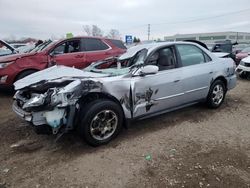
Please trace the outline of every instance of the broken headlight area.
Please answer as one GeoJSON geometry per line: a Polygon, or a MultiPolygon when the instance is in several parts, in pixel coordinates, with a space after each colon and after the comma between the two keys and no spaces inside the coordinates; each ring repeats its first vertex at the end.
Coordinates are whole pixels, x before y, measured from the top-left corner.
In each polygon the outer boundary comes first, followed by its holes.
{"type": "Polygon", "coordinates": [[[77,101],[81,95],[81,92],[79,92],[81,89],[81,80],[75,80],[70,83],[64,87],[58,88],[59,87],[49,88],[46,92],[42,93],[39,91],[33,89],[29,89],[21,90],[16,93],[14,97],[15,103],[13,108],[15,112],[27,121],[29,121],[36,126],[49,125],[52,130],[53,134],[57,134],[61,127],[66,127],[68,131],[72,126],[73,121],[71,116],[75,116],[71,111],[75,111],[77,101]],[[25,117],[28,113],[31,118],[25,117]]]}
{"type": "Polygon", "coordinates": [[[51,110],[56,107],[62,108],[70,105],[75,103],[79,97],[77,96],[80,95],[79,90],[80,84],[81,86],[81,81],[79,80],[75,80],[70,83],[64,87],[56,87],[50,88],[45,91],[32,88],[26,88],[25,90],[21,90],[15,93],[14,100],[16,100],[19,107],[20,107],[24,110],[29,112],[33,112],[45,110],[51,110]]]}
{"type": "Polygon", "coordinates": [[[74,118],[76,113],[79,108],[78,102],[83,96],[89,92],[94,92],[102,90],[102,84],[98,81],[89,79],[83,80],[75,78],[70,81],[64,82],[61,79],[62,83],[58,80],[49,81],[45,83],[40,82],[39,84],[30,86],[20,90],[15,94],[14,98],[15,102],[14,103],[13,110],[20,116],[27,121],[31,122],[36,127],[41,127],[44,125],[48,125],[54,135],[60,132],[66,132],[74,128],[74,118]],[[49,88],[49,86],[53,86],[49,88]],[[41,83],[43,86],[42,88],[41,83]],[[55,84],[58,83],[58,85],[55,84]]]}
{"type": "Polygon", "coordinates": [[[19,91],[15,93],[14,99],[19,107],[26,111],[27,112],[32,112],[44,110],[48,109],[52,109],[50,107],[51,99],[51,95],[52,95],[54,91],[52,90],[48,90],[47,92],[43,93],[34,93],[27,91],[19,91]]]}

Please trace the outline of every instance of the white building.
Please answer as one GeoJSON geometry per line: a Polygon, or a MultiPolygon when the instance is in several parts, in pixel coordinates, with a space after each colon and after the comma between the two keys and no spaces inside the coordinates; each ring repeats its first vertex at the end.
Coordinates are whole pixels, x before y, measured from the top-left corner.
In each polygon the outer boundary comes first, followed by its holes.
{"type": "Polygon", "coordinates": [[[185,34],[177,34],[173,36],[165,36],[164,39],[166,41],[175,41],[192,40],[198,40],[207,44],[217,42],[215,41],[220,41],[231,40],[231,42],[246,43],[250,43],[250,33],[244,32],[233,32],[229,31],[231,32],[221,32],[207,33],[203,33],[185,34]]]}

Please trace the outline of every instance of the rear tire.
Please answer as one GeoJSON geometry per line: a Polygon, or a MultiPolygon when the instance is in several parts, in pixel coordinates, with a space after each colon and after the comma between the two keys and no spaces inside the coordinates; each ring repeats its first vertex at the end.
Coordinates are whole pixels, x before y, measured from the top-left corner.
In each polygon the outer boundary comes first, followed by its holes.
{"type": "Polygon", "coordinates": [[[101,145],[106,144],[116,137],[119,133],[122,127],[123,121],[123,113],[121,107],[116,103],[110,100],[104,99],[99,99],[89,103],[82,109],[80,114],[82,117],[80,123],[77,128],[80,135],[88,144],[95,147],[101,145]]]}
{"type": "Polygon", "coordinates": [[[212,84],[210,88],[209,95],[208,93],[207,100],[207,104],[209,108],[213,108],[214,109],[220,107],[221,105],[224,101],[226,93],[226,87],[223,81],[221,80],[215,80],[212,84]]]}

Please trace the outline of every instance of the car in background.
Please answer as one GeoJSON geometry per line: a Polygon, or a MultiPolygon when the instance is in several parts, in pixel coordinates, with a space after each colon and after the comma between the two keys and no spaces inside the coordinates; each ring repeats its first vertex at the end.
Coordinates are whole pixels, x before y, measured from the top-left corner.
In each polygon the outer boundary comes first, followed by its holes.
{"type": "Polygon", "coordinates": [[[105,144],[117,136],[122,127],[128,123],[135,120],[147,118],[178,109],[201,102],[206,102],[210,108],[217,108],[223,103],[227,91],[235,87],[236,83],[235,66],[232,58],[219,58],[209,51],[196,43],[186,42],[163,42],[159,43],[140,45],[129,48],[126,53],[122,54],[117,60],[116,67],[108,68],[101,68],[106,61],[97,62],[82,70],[63,66],[54,66],[28,76],[18,81],[14,84],[17,91],[14,97],[13,110],[22,118],[27,121],[32,123],[34,128],[40,133],[46,130],[55,135],[61,135],[71,130],[76,130],[86,142],[93,146],[105,144]]]}
{"type": "Polygon", "coordinates": [[[36,47],[36,45],[34,44],[27,44],[27,45],[19,47],[17,49],[19,53],[28,53],[36,47]]]}
{"type": "Polygon", "coordinates": [[[23,54],[15,54],[0,58],[0,87],[8,87],[12,86],[14,82],[24,77],[33,73],[47,68],[53,65],[63,65],[77,68],[81,69],[86,67],[90,65],[91,63],[111,57],[116,56],[123,54],[126,50],[126,48],[120,40],[116,40],[98,37],[76,37],[68,39],[63,39],[55,42],[47,41],[33,50],[29,53],[23,54]]]}
{"type": "Polygon", "coordinates": [[[236,71],[241,78],[250,80],[250,56],[247,56],[249,57],[244,58],[241,60],[239,65],[237,66],[236,71]]]}
{"type": "Polygon", "coordinates": [[[18,43],[10,44],[2,40],[0,40],[0,56],[4,56],[11,55],[19,53],[27,53],[34,49],[37,46],[34,44],[26,44],[20,43],[20,44],[18,43]]]}
{"type": "Polygon", "coordinates": [[[6,42],[2,40],[0,40],[0,56],[4,56],[18,53],[18,50],[16,49],[6,42]]]}
{"type": "Polygon", "coordinates": [[[250,55],[250,47],[246,47],[248,48],[244,48],[240,53],[236,54],[236,63],[239,64],[241,60],[245,58],[250,55]]]}
{"type": "Polygon", "coordinates": [[[234,46],[233,47],[233,52],[235,55],[239,53],[244,49],[248,47],[250,47],[250,44],[244,43],[240,43],[234,46]]]}
{"type": "Polygon", "coordinates": [[[24,43],[10,43],[11,46],[15,48],[18,48],[23,47],[28,45],[24,43]]]}
{"type": "Polygon", "coordinates": [[[216,53],[217,53],[217,55],[225,58],[229,57],[233,59],[235,61],[236,61],[235,54],[233,51],[233,46],[237,45],[239,43],[233,43],[229,40],[224,40],[226,41],[217,41],[213,44],[209,44],[209,48],[211,52],[216,53]]]}

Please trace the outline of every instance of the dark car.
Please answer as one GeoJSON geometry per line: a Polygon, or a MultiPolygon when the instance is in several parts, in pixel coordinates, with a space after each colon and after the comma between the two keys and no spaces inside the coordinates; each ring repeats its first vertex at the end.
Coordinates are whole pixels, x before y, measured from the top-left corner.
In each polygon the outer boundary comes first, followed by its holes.
{"type": "Polygon", "coordinates": [[[96,37],[73,37],[75,38],[65,39],[56,42],[48,41],[44,43],[40,46],[29,53],[23,54],[17,54],[0,57],[0,86],[3,87],[8,86],[6,87],[12,86],[14,82],[24,77],[33,73],[47,68],[53,65],[63,65],[77,68],[81,69],[86,67],[90,65],[91,63],[111,57],[116,56],[123,54],[126,50],[126,48],[120,40],[116,40],[104,38],[96,37]]]}
{"type": "Polygon", "coordinates": [[[233,52],[233,46],[239,44],[236,42],[237,43],[233,43],[229,40],[225,40],[227,41],[219,41],[215,42],[215,43],[212,48],[211,51],[214,52],[218,52],[229,53],[229,56],[227,57],[231,57],[234,61],[235,59],[235,54],[233,52]]]}

